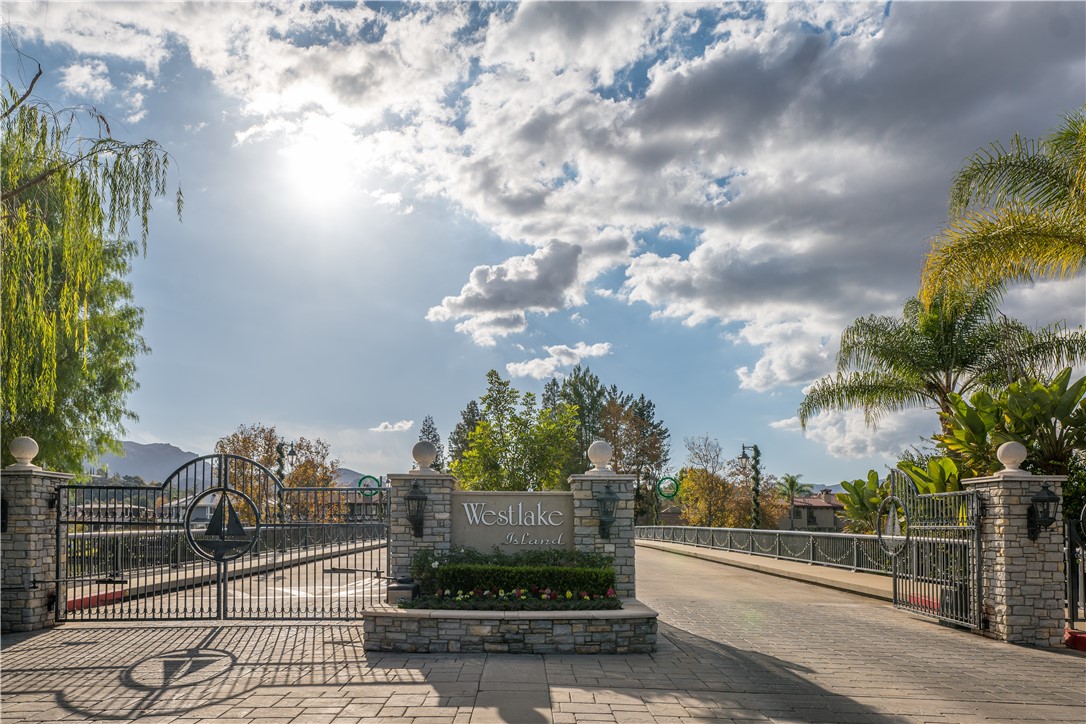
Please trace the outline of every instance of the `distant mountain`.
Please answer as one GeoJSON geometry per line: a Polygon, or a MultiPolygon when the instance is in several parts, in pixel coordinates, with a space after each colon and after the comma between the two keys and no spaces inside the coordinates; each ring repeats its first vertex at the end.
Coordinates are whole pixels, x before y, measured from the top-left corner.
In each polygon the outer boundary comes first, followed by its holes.
{"type": "MultiPolygon", "coordinates": [[[[97,467],[107,467],[109,474],[140,476],[146,483],[162,482],[172,473],[186,463],[199,456],[194,453],[188,452],[168,443],[142,444],[130,441],[123,441],[124,456],[103,455],[97,467]]],[[[337,481],[339,485],[354,486],[364,474],[348,468],[342,467],[337,469],[337,481]]]]}
{"type": "Polygon", "coordinates": [[[340,485],[355,485],[363,475],[363,474],[348,468],[342,467],[337,469],[338,476],[336,482],[340,485]]]}
{"type": "Polygon", "coordinates": [[[198,457],[195,453],[185,451],[173,445],[165,443],[142,444],[123,440],[124,456],[103,455],[97,467],[107,467],[110,474],[139,476],[147,483],[164,481],[169,475],[186,463],[198,457]]]}

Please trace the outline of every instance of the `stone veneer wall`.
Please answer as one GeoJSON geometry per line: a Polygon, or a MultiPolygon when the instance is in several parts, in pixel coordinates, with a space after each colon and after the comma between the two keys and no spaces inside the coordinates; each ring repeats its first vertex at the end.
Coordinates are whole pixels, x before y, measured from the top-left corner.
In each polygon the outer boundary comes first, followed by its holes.
{"type": "Polygon", "coordinates": [[[12,466],[0,472],[0,494],[7,505],[7,528],[0,536],[0,582],[2,586],[0,597],[0,630],[4,633],[36,630],[53,626],[55,622],[58,588],[56,582],[56,486],[68,483],[73,475],[35,470],[13,470],[12,466]],[[36,587],[32,587],[35,581],[42,581],[36,587]]]}
{"type": "Polygon", "coordinates": [[[390,520],[389,575],[394,578],[409,576],[412,557],[419,548],[431,547],[439,554],[448,552],[451,547],[451,494],[457,483],[455,478],[447,474],[430,472],[423,474],[414,472],[402,474],[391,474],[387,476],[390,486],[390,520]],[[414,537],[412,526],[407,522],[404,498],[416,481],[428,497],[424,513],[423,536],[419,538],[414,537]]]}
{"type": "Polygon", "coordinates": [[[1049,647],[1061,646],[1066,623],[1065,614],[1066,581],[1063,549],[1063,528],[1059,520],[1050,529],[1041,531],[1037,541],[1031,541],[1027,534],[1027,512],[1033,497],[1046,482],[1057,496],[1061,495],[1064,476],[1039,476],[1017,473],[962,480],[964,487],[981,491],[984,510],[981,528],[983,613],[988,620],[987,635],[1012,643],[1049,647]]]}
{"type": "Polygon", "coordinates": [[[634,476],[620,475],[608,472],[590,472],[585,474],[570,476],[569,481],[574,498],[574,547],[578,550],[602,553],[613,557],[616,580],[615,591],[620,598],[631,598],[636,597],[634,525],[634,476]],[[616,519],[610,530],[610,537],[606,539],[600,537],[598,510],[594,496],[604,492],[607,483],[619,499],[616,508],[616,519]]]}
{"type": "Polygon", "coordinates": [[[367,611],[364,615],[364,649],[371,651],[386,651],[406,653],[431,653],[622,654],[651,653],[656,650],[657,628],[657,612],[635,601],[626,601],[624,609],[615,611],[560,612],[503,612],[427,610],[367,611]]]}

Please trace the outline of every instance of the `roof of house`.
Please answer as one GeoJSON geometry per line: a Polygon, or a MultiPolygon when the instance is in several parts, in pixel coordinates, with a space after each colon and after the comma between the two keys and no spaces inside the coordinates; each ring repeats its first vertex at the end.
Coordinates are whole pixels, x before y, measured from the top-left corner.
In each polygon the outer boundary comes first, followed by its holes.
{"type": "Polygon", "coordinates": [[[797,507],[822,508],[842,509],[845,507],[834,497],[827,499],[820,496],[808,496],[804,497],[796,497],[793,504],[797,507]]]}

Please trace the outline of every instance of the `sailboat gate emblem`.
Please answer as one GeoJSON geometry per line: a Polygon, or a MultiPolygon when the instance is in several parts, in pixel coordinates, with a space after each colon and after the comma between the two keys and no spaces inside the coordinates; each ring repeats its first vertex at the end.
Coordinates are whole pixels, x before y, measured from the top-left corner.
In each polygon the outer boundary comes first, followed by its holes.
{"type": "Polygon", "coordinates": [[[188,507],[185,518],[185,533],[195,553],[206,559],[219,562],[237,559],[249,552],[257,540],[260,527],[259,511],[250,497],[238,490],[218,488],[208,490],[193,498],[188,507]],[[204,528],[201,518],[209,508],[214,509],[204,528]],[[242,523],[243,518],[248,525],[242,523]]]}

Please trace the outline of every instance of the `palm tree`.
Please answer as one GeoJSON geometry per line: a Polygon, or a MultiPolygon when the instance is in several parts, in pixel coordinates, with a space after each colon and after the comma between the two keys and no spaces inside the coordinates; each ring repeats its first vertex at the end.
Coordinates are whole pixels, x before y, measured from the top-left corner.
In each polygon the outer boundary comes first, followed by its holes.
{"type": "Polygon", "coordinates": [[[783,496],[787,496],[789,501],[789,515],[790,529],[794,529],[794,501],[796,497],[801,497],[809,495],[813,492],[813,487],[811,484],[799,482],[803,474],[784,474],[778,480],[776,484],[779,493],[783,496]]]}
{"type": "Polygon", "coordinates": [[[949,412],[951,392],[965,396],[978,389],[998,389],[1024,376],[1045,377],[1053,370],[1086,360],[1086,330],[1068,331],[1058,324],[1034,330],[1018,321],[998,316],[995,306],[997,291],[993,289],[964,296],[937,294],[927,307],[917,297],[906,301],[901,317],[873,316],[857,319],[842,333],[836,374],[815,382],[799,407],[798,416],[803,428],[813,416],[824,410],[862,407],[867,425],[874,426],[882,414],[917,407],[933,407],[943,413],[949,412]]]}
{"type": "Polygon", "coordinates": [[[920,296],[927,304],[941,290],[997,287],[1006,282],[1039,278],[1070,279],[1086,268],[1086,115],[1080,110],[1065,115],[1060,128],[1045,139],[1033,142],[1015,135],[1008,150],[997,142],[971,156],[955,178],[950,195],[949,209],[952,220],[934,240],[925,264],[920,296]]]}

